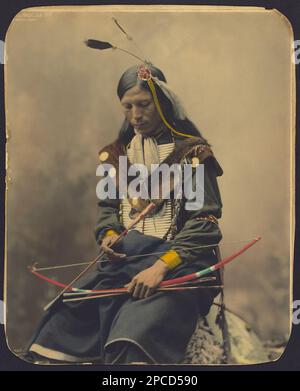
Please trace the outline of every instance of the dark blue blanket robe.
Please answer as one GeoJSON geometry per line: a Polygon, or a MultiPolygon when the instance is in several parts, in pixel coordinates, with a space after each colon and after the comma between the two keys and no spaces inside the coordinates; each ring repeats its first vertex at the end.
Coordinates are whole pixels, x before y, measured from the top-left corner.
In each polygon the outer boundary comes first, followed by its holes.
{"type": "MultiPolygon", "coordinates": [[[[34,344],[78,358],[78,362],[94,360],[99,360],[112,362],[119,355],[118,346],[122,346],[121,340],[132,343],[146,355],[149,362],[160,363],[180,363],[184,356],[187,345],[194,331],[199,314],[206,315],[217,292],[213,289],[199,289],[181,292],[157,292],[146,299],[135,299],[131,296],[127,295],[68,303],[58,303],[45,315],[29,345],[34,344]]],[[[121,287],[128,282],[139,272],[151,266],[158,259],[158,255],[146,256],[138,258],[129,258],[133,255],[155,252],[165,253],[170,247],[170,243],[154,237],[144,235],[133,229],[116,247],[116,251],[128,254],[125,260],[107,262],[99,264],[98,268],[82,278],[75,286],[87,289],[104,289],[121,287]]],[[[199,260],[191,263],[183,263],[166,275],[165,280],[188,274],[203,269],[203,265],[207,266],[217,262],[213,251],[209,250],[204,252],[199,260]]]]}

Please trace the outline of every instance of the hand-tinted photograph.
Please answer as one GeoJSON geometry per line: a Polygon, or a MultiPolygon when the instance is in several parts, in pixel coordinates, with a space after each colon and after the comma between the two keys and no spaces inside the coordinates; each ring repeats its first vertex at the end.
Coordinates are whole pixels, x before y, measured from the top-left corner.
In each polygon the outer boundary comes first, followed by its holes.
{"type": "Polygon", "coordinates": [[[288,19],[278,11],[255,7],[142,6],[53,6],[24,9],[15,16],[8,30],[5,42],[5,104],[7,137],[5,295],[7,346],[20,359],[36,364],[149,365],[169,364],[184,365],[255,364],[275,361],[282,355],[291,334],[291,275],[293,270],[294,212],[295,67],[292,56],[293,32],[288,19]]]}

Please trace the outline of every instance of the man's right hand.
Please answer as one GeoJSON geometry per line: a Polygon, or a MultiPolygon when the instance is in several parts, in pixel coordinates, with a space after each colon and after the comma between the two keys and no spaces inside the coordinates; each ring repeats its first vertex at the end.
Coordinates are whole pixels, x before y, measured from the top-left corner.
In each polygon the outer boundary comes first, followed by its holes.
{"type": "Polygon", "coordinates": [[[118,236],[119,235],[111,235],[104,238],[103,239],[100,248],[106,254],[110,260],[115,261],[113,260],[118,260],[122,259],[126,257],[126,254],[123,254],[115,252],[112,248],[110,248],[111,245],[115,240],[118,236]]]}

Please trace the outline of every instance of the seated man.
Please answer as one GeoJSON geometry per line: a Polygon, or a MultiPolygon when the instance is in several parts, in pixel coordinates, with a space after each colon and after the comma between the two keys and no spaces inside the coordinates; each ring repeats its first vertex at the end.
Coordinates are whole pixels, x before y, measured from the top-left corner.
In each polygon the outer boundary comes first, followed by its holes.
{"type": "MultiPolygon", "coordinates": [[[[121,77],[117,91],[125,117],[117,140],[100,151],[99,156],[101,163],[110,163],[116,168],[115,176],[119,178],[118,158],[123,155],[127,157],[129,164],[142,164],[151,171],[151,165],[164,163],[170,166],[175,163],[182,166],[191,163],[194,168],[200,163],[204,164],[204,201],[187,208],[188,199],[172,197],[160,200],[151,215],[147,216],[116,245],[111,247],[115,239],[147,205],[147,200],[133,198],[101,199],[99,203],[99,218],[95,232],[97,241],[107,257],[103,262],[99,262],[96,269],[80,279],[76,286],[85,289],[106,289],[126,286],[129,294],[111,296],[93,300],[64,303],[60,301],[50,308],[29,344],[29,352],[50,359],[71,362],[82,362],[99,361],[105,363],[180,363],[184,356],[187,345],[195,329],[198,316],[207,314],[219,289],[208,288],[172,291],[157,291],[160,282],[198,271],[217,262],[214,248],[222,238],[217,219],[221,217],[222,205],[216,178],[223,173],[214,156],[209,145],[192,122],[187,118],[177,97],[167,86],[165,77],[161,71],[152,65],[130,67],[121,77]]],[[[219,281],[219,272],[214,272],[213,276],[219,281]]]]}

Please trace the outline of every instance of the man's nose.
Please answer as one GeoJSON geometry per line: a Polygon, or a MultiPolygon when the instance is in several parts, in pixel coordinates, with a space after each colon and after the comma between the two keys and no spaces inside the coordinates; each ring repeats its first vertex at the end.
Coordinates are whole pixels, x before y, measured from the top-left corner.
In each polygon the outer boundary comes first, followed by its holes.
{"type": "Polygon", "coordinates": [[[134,120],[137,121],[141,120],[142,118],[142,113],[141,109],[137,107],[133,107],[132,110],[132,115],[134,120]]]}

